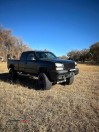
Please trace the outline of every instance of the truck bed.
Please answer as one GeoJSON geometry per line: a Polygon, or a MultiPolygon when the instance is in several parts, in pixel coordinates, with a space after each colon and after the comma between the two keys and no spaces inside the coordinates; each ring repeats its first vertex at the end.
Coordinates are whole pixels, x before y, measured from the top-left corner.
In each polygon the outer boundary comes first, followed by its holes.
{"type": "Polygon", "coordinates": [[[19,64],[20,60],[8,59],[7,64],[8,69],[9,67],[9,66],[13,65],[15,70],[19,70],[19,64]]]}

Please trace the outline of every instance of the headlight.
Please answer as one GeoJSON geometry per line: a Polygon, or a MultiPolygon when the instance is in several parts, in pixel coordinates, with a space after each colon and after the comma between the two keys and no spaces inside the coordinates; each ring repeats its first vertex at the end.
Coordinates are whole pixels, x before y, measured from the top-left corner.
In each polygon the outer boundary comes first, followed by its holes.
{"type": "Polygon", "coordinates": [[[60,63],[55,63],[56,69],[57,70],[64,70],[64,65],[60,63]]]}
{"type": "Polygon", "coordinates": [[[77,62],[75,62],[75,68],[77,66],[77,62]]]}

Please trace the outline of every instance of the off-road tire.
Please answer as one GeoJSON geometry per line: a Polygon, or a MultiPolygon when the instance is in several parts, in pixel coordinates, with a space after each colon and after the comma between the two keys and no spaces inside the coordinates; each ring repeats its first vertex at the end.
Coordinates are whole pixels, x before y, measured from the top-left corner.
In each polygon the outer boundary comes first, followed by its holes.
{"type": "Polygon", "coordinates": [[[12,81],[13,79],[13,81],[17,79],[18,76],[16,71],[15,70],[11,68],[9,71],[9,74],[12,81]]]}
{"type": "Polygon", "coordinates": [[[67,78],[65,83],[67,84],[65,85],[71,85],[74,81],[74,74],[69,78],[67,78]]]}
{"type": "Polygon", "coordinates": [[[51,88],[52,84],[49,80],[47,76],[45,75],[47,74],[41,73],[40,73],[38,77],[38,82],[40,89],[45,90],[49,90],[51,88]]]}

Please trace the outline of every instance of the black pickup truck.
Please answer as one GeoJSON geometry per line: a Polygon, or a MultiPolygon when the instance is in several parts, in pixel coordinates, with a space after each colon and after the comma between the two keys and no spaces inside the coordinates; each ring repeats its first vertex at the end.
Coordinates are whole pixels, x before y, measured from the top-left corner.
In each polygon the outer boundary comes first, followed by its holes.
{"type": "Polygon", "coordinates": [[[47,51],[26,51],[21,54],[20,60],[8,59],[7,66],[9,70],[9,73],[10,75],[13,80],[17,79],[19,73],[20,74],[27,74],[31,76],[35,76],[38,77],[38,81],[40,88],[45,89],[50,89],[52,85],[57,83],[64,84],[64,85],[67,84],[69,85],[73,83],[74,79],[74,75],[77,75],[79,73],[79,69],[77,67],[76,69],[77,63],[75,61],[71,60],[64,60],[57,57],[51,52],[47,51]]]}

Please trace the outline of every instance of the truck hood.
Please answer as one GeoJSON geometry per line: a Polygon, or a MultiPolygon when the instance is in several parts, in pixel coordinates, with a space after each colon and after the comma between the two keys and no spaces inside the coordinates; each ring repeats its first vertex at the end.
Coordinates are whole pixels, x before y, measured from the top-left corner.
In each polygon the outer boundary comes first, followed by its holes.
{"type": "Polygon", "coordinates": [[[58,58],[54,59],[49,61],[51,61],[57,63],[76,63],[72,60],[65,60],[58,58]]]}
{"type": "Polygon", "coordinates": [[[75,61],[71,60],[65,60],[58,58],[54,59],[42,59],[42,61],[48,61],[56,63],[64,63],[62,64],[67,63],[75,63],[75,61]]]}
{"type": "Polygon", "coordinates": [[[75,61],[71,60],[65,60],[58,58],[53,59],[49,60],[51,59],[47,60],[49,59],[42,59],[42,61],[51,62],[56,63],[60,63],[64,64],[64,70],[68,70],[76,68],[75,67],[75,61]]]}

